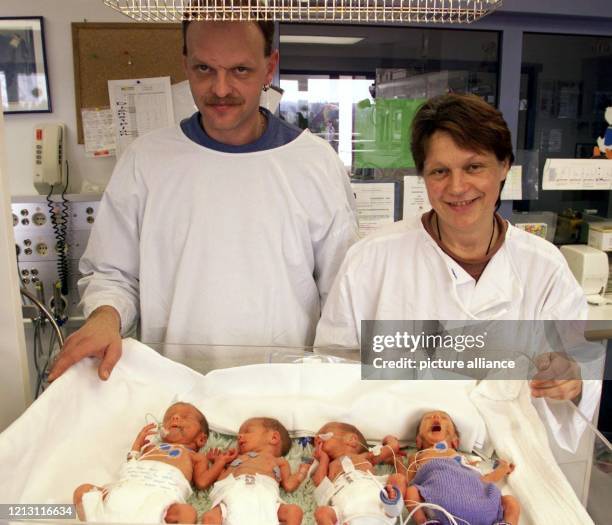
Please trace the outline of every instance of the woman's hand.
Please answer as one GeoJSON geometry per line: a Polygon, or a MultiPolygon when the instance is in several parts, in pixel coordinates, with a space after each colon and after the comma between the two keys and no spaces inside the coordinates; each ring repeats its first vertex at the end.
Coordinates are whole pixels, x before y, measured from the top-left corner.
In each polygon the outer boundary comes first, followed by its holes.
{"type": "Polygon", "coordinates": [[[553,352],[540,355],[535,360],[538,371],[530,382],[531,393],[533,397],[553,399],[578,401],[582,392],[582,380],[578,364],[571,358],[565,354],[557,352],[553,352]]]}

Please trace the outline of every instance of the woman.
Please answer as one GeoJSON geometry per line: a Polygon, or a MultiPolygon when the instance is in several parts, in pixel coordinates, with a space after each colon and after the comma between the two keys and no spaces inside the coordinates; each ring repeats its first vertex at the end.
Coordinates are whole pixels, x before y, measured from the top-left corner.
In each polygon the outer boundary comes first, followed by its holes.
{"type": "MultiPolygon", "coordinates": [[[[397,223],[390,229],[362,240],[349,250],[329,295],[317,331],[316,345],[360,346],[362,320],[573,320],[586,319],[587,305],[582,291],[557,248],[545,240],[515,228],[496,213],[505,179],[514,159],[510,133],[501,113],[476,96],[449,94],[431,99],[420,108],[413,122],[411,147],[417,170],[424,179],[432,210],[419,218],[397,223]]],[[[531,381],[533,397],[576,400],[587,416],[591,416],[597,403],[598,388],[582,393],[582,381],[574,374],[573,378],[550,381],[531,381]]],[[[549,417],[566,419],[566,414],[554,413],[545,409],[549,417]]]]}

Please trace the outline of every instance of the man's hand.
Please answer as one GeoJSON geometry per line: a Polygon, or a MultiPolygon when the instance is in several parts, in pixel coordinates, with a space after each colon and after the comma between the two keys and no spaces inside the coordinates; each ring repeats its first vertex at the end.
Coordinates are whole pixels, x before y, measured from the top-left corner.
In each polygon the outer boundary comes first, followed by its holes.
{"type": "Polygon", "coordinates": [[[533,397],[554,399],[561,400],[576,400],[580,395],[582,391],[582,380],[579,367],[575,361],[568,356],[562,353],[553,352],[540,355],[535,360],[538,371],[530,382],[531,393],[533,397]]]}
{"type": "Polygon", "coordinates": [[[55,363],[49,375],[49,381],[53,381],[61,375],[71,366],[86,357],[98,357],[101,361],[98,368],[99,379],[105,380],[109,378],[112,371],[121,356],[120,316],[112,306],[103,306],[96,309],[81,328],[66,339],[64,346],[55,363]]]}

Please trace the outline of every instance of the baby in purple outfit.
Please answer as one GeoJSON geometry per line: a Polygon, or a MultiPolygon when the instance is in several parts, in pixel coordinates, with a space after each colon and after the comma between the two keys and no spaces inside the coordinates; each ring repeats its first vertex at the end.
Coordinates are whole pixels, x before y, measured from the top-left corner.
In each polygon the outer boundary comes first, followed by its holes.
{"type": "MultiPolygon", "coordinates": [[[[505,478],[514,470],[514,466],[505,461],[499,461],[495,469],[483,476],[478,469],[466,461],[456,450],[459,444],[459,434],[451,418],[443,411],[434,411],[424,414],[418,428],[416,442],[419,451],[409,458],[406,470],[406,477],[410,485],[406,492],[407,507],[411,511],[423,504],[436,505],[443,508],[458,521],[468,522],[472,525],[518,525],[520,505],[517,499],[512,496],[503,496],[495,483],[505,478]]],[[[417,525],[448,525],[450,522],[444,513],[431,507],[420,507],[412,516],[417,525]]]]}

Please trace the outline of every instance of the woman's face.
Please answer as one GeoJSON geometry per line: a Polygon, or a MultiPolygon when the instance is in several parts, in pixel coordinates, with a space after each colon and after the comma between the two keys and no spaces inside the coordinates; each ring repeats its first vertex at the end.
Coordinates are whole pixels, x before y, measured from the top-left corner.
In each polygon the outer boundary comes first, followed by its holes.
{"type": "Polygon", "coordinates": [[[460,148],[447,132],[437,131],[431,136],[423,170],[424,180],[431,204],[438,216],[439,223],[450,232],[468,232],[481,233],[490,232],[495,205],[500,191],[500,184],[506,177],[509,167],[508,161],[500,162],[493,152],[481,153],[460,148]]]}

